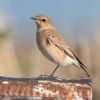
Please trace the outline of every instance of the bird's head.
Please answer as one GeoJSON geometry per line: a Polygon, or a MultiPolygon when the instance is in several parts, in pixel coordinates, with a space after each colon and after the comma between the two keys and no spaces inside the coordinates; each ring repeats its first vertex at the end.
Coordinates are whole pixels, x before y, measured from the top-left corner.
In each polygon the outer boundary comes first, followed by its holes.
{"type": "Polygon", "coordinates": [[[47,28],[52,27],[52,22],[49,17],[42,15],[38,15],[35,17],[31,17],[31,19],[35,20],[36,23],[39,28],[47,28]]]}

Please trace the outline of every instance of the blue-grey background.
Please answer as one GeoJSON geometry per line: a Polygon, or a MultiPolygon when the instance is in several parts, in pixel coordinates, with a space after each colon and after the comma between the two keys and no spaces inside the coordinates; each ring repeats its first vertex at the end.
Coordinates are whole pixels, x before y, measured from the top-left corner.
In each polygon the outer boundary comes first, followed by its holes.
{"type": "Polygon", "coordinates": [[[10,18],[12,20],[17,20],[18,24],[18,31],[21,31],[22,33],[16,35],[21,35],[18,37],[23,37],[22,35],[24,34],[24,37],[30,36],[31,36],[30,30],[36,26],[34,25],[33,27],[33,23],[32,23],[29,18],[32,16],[36,16],[38,14],[44,14],[50,16],[53,20],[55,24],[55,25],[60,31],[64,30],[63,34],[70,34],[70,32],[72,32],[76,35],[79,36],[77,35],[81,36],[81,34],[86,34],[84,35],[91,34],[89,35],[93,34],[93,32],[97,30],[100,25],[100,2],[99,0],[93,1],[95,0],[58,0],[60,1],[54,0],[55,1],[49,0],[13,0],[0,0],[0,9],[1,15],[4,11],[4,16],[5,14],[6,18],[10,18]],[[69,31],[69,33],[66,32],[69,31]],[[70,30],[69,28],[70,26],[70,30]],[[27,33],[28,31],[28,35],[27,33]]]}

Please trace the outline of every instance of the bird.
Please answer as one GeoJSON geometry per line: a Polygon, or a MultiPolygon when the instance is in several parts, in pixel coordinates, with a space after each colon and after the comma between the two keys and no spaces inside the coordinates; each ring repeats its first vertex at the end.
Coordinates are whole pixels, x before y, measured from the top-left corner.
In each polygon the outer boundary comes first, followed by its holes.
{"type": "Polygon", "coordinates": [[[31,19],[35,21],[37,27],[36,38],[37,43],[38,47],[43,55],[52,62],[58,65],[56,67],[50,75],[51,76],[53,76],[56,71],[57,70],[59,66],[63,66],[74,65],[76,67],[80,68],[85,71],[86,75],[89,77],[90,77],[89,72],[88,74],[87,68],[79,59],[73,51],[68,45],[63,38],[59,33],[55,27],[52,21],[48,16],[44,15],[36,15],[35,17],[31,17],[31,19]]]}

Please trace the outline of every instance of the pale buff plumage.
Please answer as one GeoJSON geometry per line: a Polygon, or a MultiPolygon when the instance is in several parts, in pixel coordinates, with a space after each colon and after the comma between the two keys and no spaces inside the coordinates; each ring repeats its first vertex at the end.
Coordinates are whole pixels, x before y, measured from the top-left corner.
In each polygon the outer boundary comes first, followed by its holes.
{"type": "Polygon", "coordinates": [[[36,36],[37,44],[40,50],[44,56],[54,63],[56,63],[58,65],[55,69],[51,75],[51,77],[59,66],[66,66],[70,64],[76,65],[75,66],[83,69],[86,73],[89,78],[89,75],[87,71],[85,66],[83,64],[76,56],[70,48],[68,45],[67,47],[67,45],[63,39],[56,30],[52,23],[52,22],[47,16],[41,15],[39,15],[33,18],[30,19],[34,19],[37,25],[37,32],[36,36]]]}

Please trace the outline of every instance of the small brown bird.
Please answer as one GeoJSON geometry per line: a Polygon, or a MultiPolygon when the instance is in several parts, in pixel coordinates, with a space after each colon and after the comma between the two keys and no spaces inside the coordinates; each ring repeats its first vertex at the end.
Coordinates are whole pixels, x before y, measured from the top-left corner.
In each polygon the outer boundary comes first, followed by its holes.
{"type": "Polygon", "coordinates": [[[79,68],[82,68],[85,72],[88,77],[90,77],[90,76],[87,71],[85,66],[78,58],[71,49],[65,42],[61,36],[60,36],[55,27],[54,27],[52,22],[49,17],[43,15],[39,15],[35,17],[31,17],[31,19],[35,20],[35,21],[37,25],[37,29],[36,38],[38,47],[44,56],[51,61],[52,61],[52,62],[57,64],[57,66],[54,70],[50,76],[54,76],[53,75],[59,66],[66,66],[71,64],[79,68]]]}

